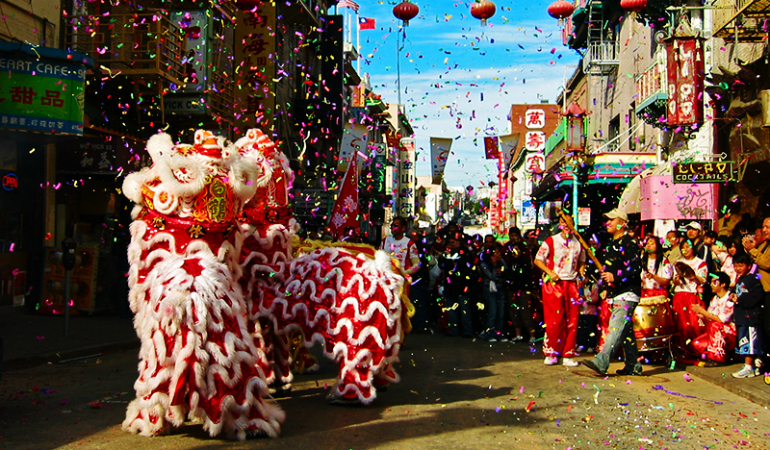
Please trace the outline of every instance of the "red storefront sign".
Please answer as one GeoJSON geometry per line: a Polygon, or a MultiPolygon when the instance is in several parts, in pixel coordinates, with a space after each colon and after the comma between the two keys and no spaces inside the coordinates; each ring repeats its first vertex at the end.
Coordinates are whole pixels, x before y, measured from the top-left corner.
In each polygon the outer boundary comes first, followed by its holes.
{"type": "Polygon", "coordinates": [[[693,37],[675,37],[667,43],[668,113],[668,124],[672,126],[691,125],[703,122],[703,86],[704,82],[703,65],[703,51],[701,39],[693,37]]]}

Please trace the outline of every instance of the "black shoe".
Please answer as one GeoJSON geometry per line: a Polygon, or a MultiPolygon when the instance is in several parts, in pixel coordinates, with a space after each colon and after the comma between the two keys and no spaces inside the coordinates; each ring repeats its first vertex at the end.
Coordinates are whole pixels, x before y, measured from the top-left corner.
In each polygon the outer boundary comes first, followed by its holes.
{"type": "Polygon", "coordinates": [[[606,376],[607,372],[598,367],[593,361],[594,360],[585,360],[580,363],[589,368],[598,374],[602,376],[606,376]]]}
{"type": "Polygon", "coordinates": [[[619,369],[614,372],[618,375],[625,376],[641,376],[644,374],[640,371],[634,371],[630,369],[626,368],[622,368],[624,369],[619,369]]]}
{"type": "Polygon", "coordinates": [[[361,406],[362,404],[360,400],[356,397],[352,398],[348,398],[337,395],[330,393],[326,398],[327,403],[332,405],[347,406],[361,406]]]}

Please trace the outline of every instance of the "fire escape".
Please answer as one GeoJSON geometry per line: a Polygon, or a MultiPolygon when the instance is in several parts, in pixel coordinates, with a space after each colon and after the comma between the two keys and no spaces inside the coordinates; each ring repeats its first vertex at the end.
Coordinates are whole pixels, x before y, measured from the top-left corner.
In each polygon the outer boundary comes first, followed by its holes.
{"type": "Polygon", "coordinates": [[[620,49],[614,31],[608,27],[609,21],[609,15],[605,13],[605,6],[601,0],[589,0],[586,5],[586,16],[587,36],[585,53],[583,56],[583,69],[585,73],[596,75],[606,75],[617,69],[619,65],[619,57],[620,49]]]}
{"type": "Polygon", "coordinates": [[[185,37],[181,29],[170,21],[165,13],[158,11],[137,11],[134,12],[70,16],[65,34],[66,46],[73,50],[85,53],[94,58],[96,65],[109,77],[125,76],[130,80],[134,90],[133,95],[139,124],[151,124],[155,128],[159,128],[166,123],[166,114],[162,96],[183,86],[186,78],[183,63],[185,55],[185,37]]]}
{"type": "Polygon", "coordinates": [[[714,36],[722,38],[728,41],[757,42],[767,39],[766,20],[770,14],[770,0],[716,0],[714,4],[714,36]]]}

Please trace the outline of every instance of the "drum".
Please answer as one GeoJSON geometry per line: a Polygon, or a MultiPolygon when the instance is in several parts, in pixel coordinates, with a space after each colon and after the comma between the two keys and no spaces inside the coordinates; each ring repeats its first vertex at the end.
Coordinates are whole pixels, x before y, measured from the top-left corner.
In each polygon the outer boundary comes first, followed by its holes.
{"type": "Polygon", "coordinates": [[[676,331],[668,299],[665,295],[650,297],[645,297],[641,299],[633,314],[633,327],[639,353],[646,361],[653,362],[665,361],[669,353],[669,345],[671,337],[676,331]]]}

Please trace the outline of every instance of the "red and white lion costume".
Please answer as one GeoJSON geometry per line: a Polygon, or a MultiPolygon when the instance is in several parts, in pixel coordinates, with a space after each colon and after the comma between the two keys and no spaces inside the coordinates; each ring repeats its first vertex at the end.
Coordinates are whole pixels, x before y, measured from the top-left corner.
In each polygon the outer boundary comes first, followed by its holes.
{"type": "Polygon", "coordinates": [[[235,217],[258,188],[259,168],[230,150],[222,140],[204,131],[197,131],[194,145],[175,145],[167,134],[158,134],[146,143],[154,165],[126,177],[123,187],[125,195],[136,203],[131,228],[129,287],[130,306],[135,315],[134,324],[141,341],[139,377],[135,384],[137,398],[130,403],[122,428],[145,435],[158,435],[187,421],[201,423],[212,437],[222,432],[242,440],[250,433],[277,436],[285,414],[277,406],[262,398],[268,396],[268,378],[272,373],[258,331],[250,328],[246,316],[248,308],[238,281],[241,273],[238,259],[243,237],[235,217]]]}
{"type": "Polygon", "coordinates": [[[403,333],[408,331],[409,323],[404,306],[404,280],[388,254],[364,245],[310,243],[293,253],[292,245],[297,227],[288,204],[288,191],[291,185],[292,173],[287,160],[270,139],[259,130],[251,129],[246,136],[234,143],[239,153],[262,167],[260,185],[253,201],[247,204],[242,215],[242,230],[245,236],[241,259],[244,277],[241,282],[249,304],[249,319],[259,329],[272,331],[263,333],[268,351],[268,358],[272,360],[278,382],[290,383],[292,379],[288,331],[298,330],[302,333],[306,347],[321,341],[326,356],[340,363],[338,378],[329,399],[368,404],[376,398],[376,387],[399,380],[392,366],[396,361],[403,333]]]}
{"type": "Polygon", "coordinates": [[[253,129],[233,146],[203,130],[196,132],[194,145],[174,144],[167,134],[154,135],[146,144],[154,165],[126,177],[122,190],[135,204],[129,249],[129,299],[141,344],[138,380],[135,384],[137,398],[130,403],[123,429],[149,436],[161,434],[188,421],[201,423],[212,436],[222,433],[242,439],[251,434],[278,435],[285,414],[269,400],[268,385],[273,382],[288,383],[292,380],[288,332],[300,330],[306,346],[322,341],[325,354],[340,363],[338,379],[330,397],[367,404],[376,397],[376,387],[398,379],[392,366],[397,360],[402,337],[409,327],[403,277],[388,255],[369,246],[308,244],[298,250],[292,248],[297,227],[287,203],[292,173],[286,158],[263,133],[253,129]]]}

